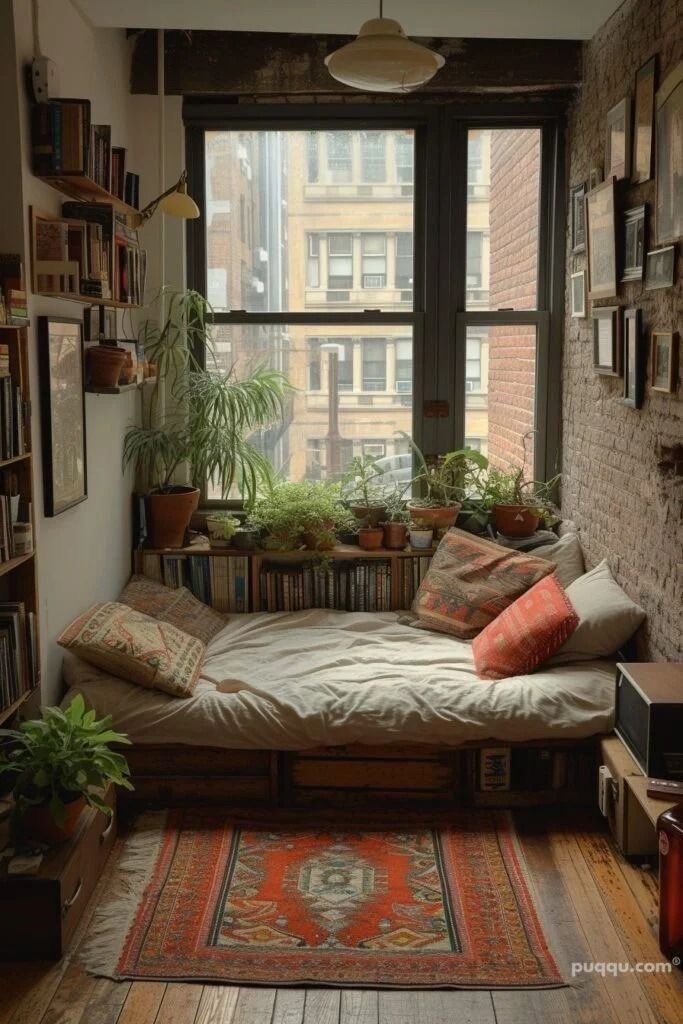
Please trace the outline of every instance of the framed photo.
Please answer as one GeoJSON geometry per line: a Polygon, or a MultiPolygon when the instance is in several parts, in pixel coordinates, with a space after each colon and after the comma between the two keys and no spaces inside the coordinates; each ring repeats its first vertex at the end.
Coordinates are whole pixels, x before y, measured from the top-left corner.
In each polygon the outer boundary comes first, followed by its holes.
{"type": "Polygon", "coordinates": [[[624,311],[623,350],[624,403],[633,408],[639,409],[642,405],[644,392],[644,372],[641,327],[641,309],[632,308],[624,311]]]}
{"type": "Polygon", "coordinates": [[[586,314],[586,290],[585,271],[584,270],[571,274],[571,318],[585,318],[586,314]]]}
{"type": "Polygon", "coordinates": [[[644,203],[643,205],[625,211],[623,229],[622,273],[621,282],[636,281],[641,281],[644,273],[645,253],[646,207],[644,203]]]}
{"type": "Polygon", "coordinates": [[[676,241],[683,236],[683,62],[682,60],[664,81],[656,95],[656,221],[657,241],[659,245],[676,241]]]}
{"type": "Polygon", "coordinates": [[[613,176],[617,181],[630,177],[631,169],[631,102],[630,97],[625,97],[608,112],[607,120],[605,160],[605,176],[608,181],[613,176]]]}
{"type": "Polygon", "coordinates": [[[671,332],[653,331],[651,341],[651,371],[650,382],[653,390],[668,393],[674,393],[677,389],[677,383],[678,367],[677,363],[678,349],[678,334],[671,332]]]}
{"type": "Polygon", "coordinates": [[[585,181],[571,188],[571,250],[574,255],[585,251],[586,243],[585,216],[585,198],[587,190],[585,181]]]}
{"type": "Polygon", "coordinates": [[[646,257],[645,278],[645,290],[672,287],[675,279],[675,246],[670,246],[648,252],[646,257]]]}
{"type": "Polygon", "coordinates": [[[611,376],[620,376],[620,346],[621,342],[620,327],[620,307],[599,307],[592,309],[594,366],[598,373],[611,376]]]}
{"type": "Polygon", "coordinates": [[[632,178],[633,183],[641,183],[651,179],[653,171],[653,135],[657,62],[658,57],[654,56],[636,72],[635,95],[633,161],[632,178]]]}
{"type": "Polygon", "coordinates": [[[80,320],[42,315],[39,319],[39,356],[43,459],[44,509],[46,517],[54,517],[87,499],[87,476],[83,326],[80,320]]]}
{"type": "Polygon", "coordinates": [[[614,178],[610,179],[589,192],[586,197],[586,232],[588,263],[588,291],[591,298],[602,298],[616,296],[617,290],[614,186],[614,178]]]}

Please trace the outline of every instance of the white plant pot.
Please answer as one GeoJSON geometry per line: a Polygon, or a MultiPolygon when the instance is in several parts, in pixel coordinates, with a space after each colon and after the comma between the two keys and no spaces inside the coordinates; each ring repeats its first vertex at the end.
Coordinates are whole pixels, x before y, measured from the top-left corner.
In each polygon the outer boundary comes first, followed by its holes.
{"type": "Polygon", "coordinates": [[[410,530],[409,535],[411,547],[417,549],[429,549],[432,545],[433,535],[434,531],[430,529],[431,530],[410,530]]]}

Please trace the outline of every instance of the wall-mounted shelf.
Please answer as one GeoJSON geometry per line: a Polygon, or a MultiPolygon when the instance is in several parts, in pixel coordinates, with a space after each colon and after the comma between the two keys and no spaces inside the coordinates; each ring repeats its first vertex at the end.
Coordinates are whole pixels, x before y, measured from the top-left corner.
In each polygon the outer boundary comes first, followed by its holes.
{"type": "Polygon", "coordinates": [[[30,551],[30,553],[16,557],[0,563],[0,577],[11,572],[20,566],[25,564],[34,558],[34,553],[30,551]]]}
{"type": "Polygon", "coordinates": [[[20,330],[31,325],[29,320],[26,320],[20,323],[0,323],[0,330],[10,330],[15,331],[20,330]]]}
{"type": "Polygon", "coordinates": [[[4,460],[0,460],[0,470],[5,468],[25,461],[31,459],[31,454],[32,453],[28,452],[21,455],[8,459],[4,460]]]}
{"type": "Polygon", "coordinates": [[[70,301],[77,302],[86,305],[94,305],[105,306],[109,308],[126,309],[141,309],[142,305],[125,302],[82,295],[77,293],[57,292],[47,292],[41,291],[33,293],[44,297],[64,299],[70,301]]]}
{"type": "Polygon", "coordinates": [[[87,175],[37,175],[38,178],[62,194],[81,202],[108,202],[119,212],[131,217],[139,215],[139,211],[105,189],[87,175]]]}
{"type": "Polygon", "coordinates": [[[35,691],[35,689],[30,689],[21,694],[13,703],[6,707],[0,709],[0,726],[18,712],[21,708],[29,699],[35,691]]]}

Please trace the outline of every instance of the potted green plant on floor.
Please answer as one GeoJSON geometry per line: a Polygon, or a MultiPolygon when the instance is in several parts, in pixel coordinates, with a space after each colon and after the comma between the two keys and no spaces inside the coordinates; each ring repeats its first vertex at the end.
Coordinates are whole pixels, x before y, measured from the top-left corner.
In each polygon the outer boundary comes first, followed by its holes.
{"type": "Polygon", "coordinates": [[[304,481],[279,483],[269,488],[256,499],[249,513],[248,524],[266,532],[266,547],[277,550],[292,550],[304,544],[309,550],[329,550],[335,546],[338,531],[353,527],[354,517],[342,502],[340,485],[332,483],[304,481]]]}
{"type": "Polygon", "coordinates": [[[216,362],[209,321],[210,306],[198,292],[170,293],[161,327],[149,320],[140,333],[147,361],[157,366],[156,383],[143,411],[143,425],[130,427],[124,438],[123,466],[133,465],[149,487],[147,505],[149,535],[153,547],[181,547],[191,517],[198,504],[200,492],[195,483],[211,481],[225,498],[235,485],[247,501],[254,498],[258,487],[271,479],[272,469],[268,460],[249,439],[252,434],[282,418],[284,398],[291,388],[283,375],[262,365],[240,380],[233,370],[224,373],[216,362]],[[184,473],[193,483],[189,485],[176,483],[177,474],[184,473]],[[201,365],[196,355],[204,352],[206,366],[201,365]]]}
{"type": "Polygon", "coordinates": [[[131,790],[128,765],[124,757],[110,748],[112,744],[130,744],[126,736],[113,730],[110,716],[97,720],[94,711],[86,711],[83,697],[78,694],[67,708],[49,707],[42,709],[40,719],[22,722],[16,730],[0,730],[0,774],[13,779],[14,827],[19,834],[51,845],[68,838],[75,832],[79,817],[86,804],[110,816],[112,811],[103,798],[107,785],[112,784],[131,790]]]}
{"type": "Polygon", "coordinates": [[[454,525],[463,500],[470,490],[477,475],[487,464],[486,456],[470,448],[459,449],[439,456],[429,463],[420,449],[408,435],[403,433],[403,437],[410,443],[417,467],[417,472],[412,482],[419,495],[408,502],[408,511],[412,519],[431,523],[435,531],[447,529],[454,525]]]}
{"type": "Polygon", "coordinates": [[[378,458],[370,454],[352,458],[342,481],[342,493],[351,511],[362,529],[377,528],[382,520],[386,509],[385,490],[383,486],[384,469],[378,464],[378,458]]]}

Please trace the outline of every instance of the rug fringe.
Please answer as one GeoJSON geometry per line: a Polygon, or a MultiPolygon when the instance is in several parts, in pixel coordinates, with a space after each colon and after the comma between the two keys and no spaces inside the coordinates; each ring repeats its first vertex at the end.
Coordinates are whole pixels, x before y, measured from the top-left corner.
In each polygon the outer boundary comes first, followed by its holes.
{"type": "Polygon", "coordinates": [[[135,916],[154,869],[164,837],[164,829],[167,816],[166,810],[143,813],[135,820],[134,829],[126,839],[115,869],[111,887],[114,894],[109,900],[103,900],[96,909],[79,952],[79,958],[88,973],[96,976],[119,980],[116,969],[135,916]]]}

